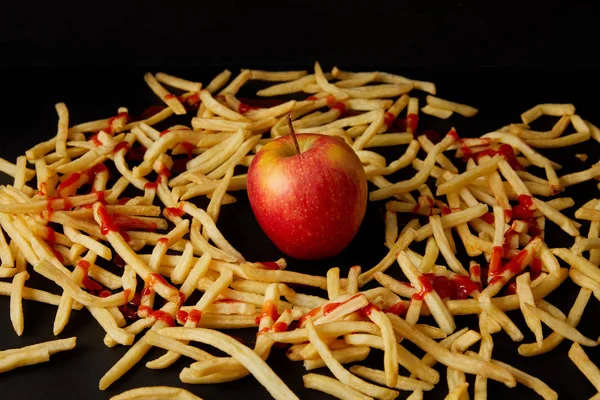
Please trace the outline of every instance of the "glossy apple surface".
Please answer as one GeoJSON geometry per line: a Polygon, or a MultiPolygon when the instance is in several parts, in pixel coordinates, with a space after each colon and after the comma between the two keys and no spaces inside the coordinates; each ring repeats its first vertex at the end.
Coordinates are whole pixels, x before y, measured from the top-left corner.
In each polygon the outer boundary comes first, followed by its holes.
{"type": "Polygon", "coordinates": [[[300,259],[322,259],[338,254],[349,244],[357,232],[365,214],[367,199],[367,182],[363,167],[356,153],[340,138],[316,134],[297,134],[300,151],[298,155],[291,135],[279,138],[265,145],[254,158],[249,168],[247,182],[247,190],[252,209],[262,229],[277,247],[290,256],[300,259]]]}

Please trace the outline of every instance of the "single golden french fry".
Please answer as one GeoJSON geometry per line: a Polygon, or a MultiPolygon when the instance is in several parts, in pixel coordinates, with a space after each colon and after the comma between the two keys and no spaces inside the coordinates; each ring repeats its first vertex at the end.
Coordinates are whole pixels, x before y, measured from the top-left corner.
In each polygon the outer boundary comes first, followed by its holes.
{"type": "Polygon", "coordinates": [[[372,398],[345,384],[336,379],[329,377],[312,373],[303,376],[303,381],[306,388],[320,391],[342,400],[368,400],[372,398]]]}
{"type": "Polygon", "coordinates": [[[600,390],[600,370],[589,358],[582,348],[579,343],[576,342],[575,341],[569,350],[568,355],[569,357],[578,368],[586,377],[599,392],[600,390]]]}
{"type": "Polygon", "coordinates": [[[462,115],[466,117],[471,117],[477,114],[478,110],[472,107],[466,105],[453,102],[441,99],[431,95],[428,95],[426,98],[427,104],[433,107],[444,110],[455,112],[462,115]]]}

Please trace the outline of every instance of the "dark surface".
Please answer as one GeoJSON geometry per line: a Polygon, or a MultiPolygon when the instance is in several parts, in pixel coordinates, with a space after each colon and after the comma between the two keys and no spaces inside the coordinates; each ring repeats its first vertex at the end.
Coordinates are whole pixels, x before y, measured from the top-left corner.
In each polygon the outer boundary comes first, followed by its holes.
{"type": "MultiPolygon", "coordinates": [[[[0,132],[0,156],[12,161],[33,145],[54,135],[57,127],[53,104],[63,100],[69,107],[73,124],[114,114],[118,106],[128,106],[132,114],[138,113],[147,106],[159,103],[142,81],[143,69],[133,69],[25,69],[13,73],[5,83],[5,93],[10,94],[11,104],[3,109],[3,128],[0,132]]],[[[60,337],[78,336],[78,345],[75,351],[54,355],[49,363],[20,369],[0,375],[0,399],[104,399],[131,388],[150,385],[168,385],[185,387],[205,399],[269,398],[268,394],[251,376],[230,384],[200,386],[182,385],[178,379],[178,372],[189,362],[184,359],[166,371],[150,371],[142,364],[163,353],[155,349],[138,365],[103,393],[97,389],[99,378],[128,350],[123,347],[108,349],[102,343],[103,331],[86,311],[73,312],[71,321],[60,337]]],[[[573,70],[489,68],[465,69],[406,68],[398,72],[410,77],[436,81],[440,97],[468,103],[482,110],[475,118],[467,119],[457,116],[445,122],[424,117],[421,126],[445,132],[450,126],[456,126],[461,136],[477,136],[511,122],[518,122],[520,113],[535,104],[542,102],[573,102],[584,118],[600,124],[594,97],[600,87],[593,71],[573,70]]],[[[586,399],[595,394],[593,387],[566,357],[570,343],[566,341],[550,354],[529,358],[519,357],[516,345],[502,332],[494,335],[495,346],[493,356],[535,375],[549,384],[564,399],[586,399]]],[[[367,215],[356,239],[347,250],[333,259],[320,262],[297,262],[289,259],[289,268],[324,275],[328,267],[339,266],[345,276],[350,266],[358,264],[367,270],[385,255],[383,214],[384,202],[369,203],[367,215]]],[[[244,193],[235,193],[239,201],[222,209],[219,225],[226,237],[250,260],[270,260],[281,256],[256,225],[244,193]]],[[[0,299],[0,338],[1,348],[13,348],[52,339],[52,324],[56,307],[25,301],[25,332],[19,339],[12,330],[8,314],[9,300],[5,297],[0,299]]],[[[300,398],[327,399],[326,395],[303,389],[302,376],[305,372],[301,363],[288,361],[282,349],[275,349],[267,361],[300,398]]],[[[565,173],[585,169],[598,160],[598,145],[590,142],[565,150],[543,152],[563,164],[565,173]],[[580,152],[588,152],[590,158],[585,164],[573,156],[580,152]]],[[[582,333],[593,338],[597,338],[600,307],[592,296],[579,327],[582,333]]],[[[538,398],[535,393],[520,385],[511,391],[493,381],[489,386],[489,399],[520,398],[538,398]]],[[[577,289],[573,283],[566,283],[547,299],[567,313],[577,294],[577,289]]],[[[169,68],[164,71],[207,82],[217,70],[169,68]]],[[[547,234],[549,246],[570,246],[574,241],[548,222],[547,234]]],[[[580,204],[598,193],[594,182],[566,191],[580,204]]],[[[426,399],[442,399],[448,393],[444,374],[434,391],[425,395],[426,399]]],[[[525,343],[534,339],[517,310],[509,313],[525,335],[525,343]]],[[[57,287],[46,282],[31,270],[32,278],[27,284],[56,292],[57,287]]],[[[374,350],[365,364],[382,370],[382,352],[374,350]]],[[[457,317],[457,325],[476,328],[476,317],[457,317]]],[[[403,147],[386,151],[387,156],[397,158],[403,147]]],[[[249,330],[237,335],[251,341],[255,331],[249,330]]],[[[600,359],[598,350],[585,348],[592,359],[600,359]]],[[[399,267],[393,264],[388,273],[399,276],[399,267]]],[[[408,168],[397,177],[410,176],[413,172],[408,168]]],[[[581,233],[587,235],[587,223],[581,233]]],[[[296,67],[311,68],[310,64],[296,67]]],[[[401,392],[400,399],[409,394],[401,392]]],[[[0,182],[9,183],[3,176],[0,182]]],[[[316,373],[327,373],[324,368],[316,373]]],[[[565,213],[572,216],[572,210],[565,213]]]]}
{"type": "Polygon", "coordinates": [[[132,65],[152,66],[161,65],[178,66],[237,65],[248,60],[277,67],[311,62],[316,58],[324,63],[341,62],[377,66],[553,66],[588,68],[598,36],[596,22],[598,2],[557,0],[535,1],[489,1],[466,0],[432,1],[384,0],[354,3],[343,1],[241,1],[237,0],[167,2],[152,0],[85,2],[67,0],[58,2],[11,2],[0,15],[0,47],[3,51],[3,65],[20,67],[33,65],[50,67],[132,65]]]}

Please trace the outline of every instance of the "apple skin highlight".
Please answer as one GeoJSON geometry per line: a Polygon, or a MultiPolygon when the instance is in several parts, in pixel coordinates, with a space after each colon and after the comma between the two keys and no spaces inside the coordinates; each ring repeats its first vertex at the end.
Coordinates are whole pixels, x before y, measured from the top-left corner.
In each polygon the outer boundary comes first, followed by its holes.
{"type": "Polygon", "coordinates": [[[263,231],[279,249],[291,257],[308,260],[322,259],[336,255],[348,245],[356,234],[365,215],[367,200],[367,181],[362,164],[353,150],[339,138],[316,134],[297,134],[297,139],[302,153],[297,154],[291,134],[266,144],[254,158],[249,168],[247,180],[247,189],[251,207],[263,231]]]}

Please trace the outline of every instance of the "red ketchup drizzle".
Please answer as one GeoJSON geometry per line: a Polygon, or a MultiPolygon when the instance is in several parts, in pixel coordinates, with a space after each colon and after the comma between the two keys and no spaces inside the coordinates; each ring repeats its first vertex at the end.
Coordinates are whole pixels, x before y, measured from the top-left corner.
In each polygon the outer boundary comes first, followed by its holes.
{"type": "Polygon", "coordinates": [[[363,316],[364,317],[368,317],[374,310],[378,311],[382,311],[379,308],[371,303],[369,303],[369,304],[362,308],[357,311],[359,315],[363,316]]]}
{"type": "Polygon", "coordinates": [[[102,146],[102,142],[98,139],[98,134],[94,134],[96,135],[91,136],[89,140],[93,143],[95,147],[99,147],[102,146]]]}
{"type": "Polygon", "coordinates": [[[142,112],[139,118],[142,119],[147,119],[157,114],[166,108],[165,106],[161,105],[155,105],[149,107],[142,112]]]}
{"type": "Polygon", "coordinates": [[[310,317],[314,317],[319,314],[322,310],[322,307],[318,307],[310,311],[305,315],[298,321],[299,325],[301,325],[310,317]]]}
{"type": "Polygon", "coordinates": [[[184,303],[186,299],[186,295],[184,293],[180,292],[179,293],[179,299],[180,303],[179,303],[180,305],[184,304],[184,303]]]}
{"type": "Polygon", "coordinates": [[[519,195],[518,198],[519,204],[513,207],[513,218],[521,220],[526,219],[530,219],[534,218],[534,212],[535,208],[532,197],[528,195],[519,195]]]}
{"type": "Polygon", "coordinates": [[[102,203],[102,204],[106,204],[105,193],[105,191],[97,191],[96,194],[96,201],[102,203]]]}
{"type": "Polygon", "coordinates": [[[169,326],[175,326],[175,322],[173,317],[169,314],[163,311],[159,310],[153,310],[149,307],[144,305],[140,305],[138,309],[138,314],[147,314],[147,317],[166,323],[169,326]]]}
{"type": "Polygon", "coordinates": [[[442,215],[447,215],[452,213],[452,212],[451,208],[447,207],[448,206],[443,206],[441,210],[442,215]]]}
{"type": "Polygon", "coordinates": [[[265,317],[269,317],[274,321],[278,319],[277,307],[273,301],[271,300],[267,300],[263,305],[261,310],[261,314],[257,317],[256,316],[255,323],[260,324],[261,319],[265,317]]]}
{"type": "Polygon", "coordinates": [[[108,290],[102,290],[99,294],[98,292],[98,297],[105,298],[111,296],[112,293],[108,290]]]}
{"type": "Polygon", "coordinates": [[[188,321],[197,324],[199,323],[202,317],[202,313],[200,310],[194,309],[188,313],[188,321]]]}
{"type": "Polygon", "coordinates": [[[542,231],[538,226],[538,222],[534,219],[527,221],[528,225],[528,232],[532,237],[541,236],[542,232],[542,231]]]}
{"type": "Polygon", "coordinates": [[[176,313],[176,320],[181,323],[183,323],[187,322],[188,318],[188,314],[186,311],[182,310],[178,310],[176,313]]]}
{"type": "Polygon", "coordinates": [[[537,257],[534,256],[532,260],[532,265],[530,266],[530,270],[531,280],[534,280],[540,276],[542,272],[542,265],[541,260],[537,257]]]}
{"type": "Polygon", "coordinates": [[[425,276],[419,276],[418,279],[421,285],[421,290],[413,295],[412,298],[416,300],[423,300],[426,294],[431,293],[434,289],[434,288],[431,281],[425,276]]]}
{"type": "Polygon", "coordinates": [[[118,200],[119,205],[124,205],[128,203],[131,199],[132,198],[124,197],[118,200]]]}
{"type": "Polygon", "coordinates": [[[119,143],[118,143],[113,150],[113,154],[115,154],[124,149],[125,149],[126,152],[129,151],[130,147],[129,143],[128,143],[124,141],[119,143]]]}
{"type": "Polygon", "coordinates": [[[58,250],[53,247],[50,248],[50,249],[54,255],[59,261],[61,264],[64,263],[64,259],[62,255],[58,250]]]}
{"type": "Polygon", "coordinates": [[[184,213],[184,211],[182,209],[173,207],[167,207],[166,210],[166,212],[170,215],[174,217],[181,217],[184,213]]]}
{"type": "Polygon", "coordinates": [[[455,299],[466,299],[469,295],[475,291],[479,291],[482,289],[480,284],[477,282],[473,282],[469,277],[461,275],[453,275],[452,279],[455,289],[455,299]]]}
{"type": "Polygon", "coordinates": [[[272,330],[275,332],[283,332],[287,330],[288,326],[289,325],[284,322],[278,322],[273,325],[272,330]]]}
{"type": "Polygon", "coordinates": [[[468,298],[474,291],[478,291],[482,289],[479,282],[475,282],[468,277],[456,274],[450,278],[443,276],[436,276],[430,272],[419,277],[422,288],[420,292],[413,295],[413,299],[418,300],[423,300],[425,295],[435,290],[441,299],[447,298],[452,300],[468,298]]]}
{"type": "Polygon", "coordinates": [[[107,133],[112,134],[113,132],[112,126],[116,119],[124,119],[126,123],[129,122],[130,117],[128,112],[123,112],[119,113],[115,116],[111,117],[108,122],[108,129],[107,133]]]}
{"type": "Polygon", "coordinates": [[[167,102],[170,100],[175,99],[178,97],[173,94],[168,94],[163,97],[163,99],[166,103],[167,102]]]}
{"type": "Polygon", "coordinates": [[[159,240],[158,238],[157,244],[160,244],[164,246],[167,246],[169,241],[168,238],[160,238],[159,240]]]}
{"type": "Polygon", "coordinates": [[[408,114],[406,118],[406,125],[407,131],[415,133],[417,130],[419,120],[419,116],[416,114],[408,114]]]}
{"type": "Polygon", "coordinates": [[[461,149],[463,161],[465,161],[465,162],[473,155],[473,151],[466,144],[462,139],[461,142],[461,149]]]}
{"type": "Polygon", "coordinates": [[[503,252],[503,247],[501,246],[495,246],[492,248],[492,252],[490,257],[489,268],[491,274],[495,274],[501,270],[501,263],[503,252]]]}
{"type": "Polygon", "coordinates": [[[193,150],[197,147],[193,144],[188,142],[183,142],[179,145],[186,151],[188,159],[188,160],[192,158],[193,154],[193,150]]]}
{"type": "Polygon", "coordinates": [[[105,207],[104,206],[100,206],[97,211],[100,221],[101,229],[101,234],[106,235],[110,232],[118,232],[119,230],[112,220],[105,207]]]}
{"type": "Polygon", "coordinates": [[[338,302],[333,302],[331,303],[325,304],[323,307],[323,316],[326,316],[332,312],[336,309],[342,304],[338,302]]]}
{"type": "Polygon", "coordinates": [[[136,311],[139,306],[141,301],[141,297],[139,293],[136,293],[131,301],[125,305],[119,306],[119,309],[123,315],[127,320],[131,322],[135,321],[139,318],[136,311]]]}
{"type": "Polygon", "coordinates": [[[214,301],[214,303],[238,303],[239,301],[231,299],[225,298],[227,299],[219,299],[214,301]]]}
{"type": "Polygon", "coordinates": [[[343,102],[336,102],[333,104],[329,105],[330,109],[338,110],[341,113],[339,114],[343,114],[347,112],[347,107],[345,103],[343,102]]]}
{"type": "Polygon", "coordinates": [[[159,283],[160,283],[166,286],[170,286],[163,277],[159,274],[155,273],[151,273],[148,277],[147,282],[147,286],[153,287],[155,285],[159,283]]]}
{"type": "Polygon", "coordinates": [[[462,147],[463,151],[463,157],[465,160],[473,156],[477,161],[482,157],[487,156],[492,157],[496,155],[500,155],[504,157],[504,158],[514,170],[521,171],[525,168],[520,164],[515,155],[514,150],[510,145],[503,144],[499,147],[497,151],[489,149],[474,153],[469,149],[469,154],[464,153],[465,146],[462,147]]]}
{"type": "Polygon", "coordinates": [[[113,222],[117,229],[132,230],[139,229],[137,230],[157,231],[157,225],[153,222],[145,221],[141,219],[118,213],[114,213],[111,217],[113,222]]]}
{"type": "Polygon", "coordinates": [[[142,289],[141,294],[144,297],[149,296],[153,293],[153,289],[149,286],[147,286],[142,289]]]}
{"type": "Polygon", "coordinates": [[[480,279],[481,277],[481,269],[480,265],[475,265],[471,266],[469,271],[471,276],[474,278],[472,279],[480,279]]]}
{"type": "Polygon", "coordinates": [[[312,95],[308,97],[307,96],[306,101],[315,101],[319,99],[316,96],[312,95]]]}
{"type": "Polygon", "coordinates": [[[486,223],[490,224],[494,224],[495,220],[494,214],[488,212],[481,216],[481,219],[485,221],[486,223]]]}
{"type": "Polygon", "coordinates": [[[258,107],[254,107],[250,105],[244,103],[240,103],[238,107],[238,112],[242,114],[245,114],[252,110],[256,110],[260,109],[258,107]]]}
{"type": "Polygon", "coordinates": [[[519,274],[522,270],[522,265],[528,254],[528,250],[521,250],[515,257],[506,264],[498,271],[494,271],[490,270],[487,277],[492,278],[489,285],[492,285],[497,278],[503,279],[502,275],[507,271],[509,271],[514,274],[519,274]]]}
{"type": "Polygon", "coordinates": [[[449,136],[453,137],[455,141],[459,141],[460,139],[455,129],[453,128],[448,132],[447,136],[449,136]]]}
{"type": "Polygon", "coordinates": [[[168,129],[161,131],[159,136],[161,137],[165,135],[171,131],[168,129]]]}
{"type": "Polygon", "coordinates": [[[46,227],[46,241],[52,246],[56,241],[56,234],[54,230],[51,227],[47,226],[46,227]]]}
{"type": "Polygon", "coordinates": [[[402,301],[399,301],[399,302],[392,306],[384,310],[384,312],[389,313],[395,314],[396,315],[401,316],[405,314],[407,310],[406,307],[402,301]]]}
{"type": "Polygon", "coordinates": [[[71,173],[58,187],[58,195],[62,197],[62,191],[77,183],[82,175],[79,173],[71,173]]]}
{"type": "Polygon", "coordinates": [[[198,108],[200,101],[200,99],[199,94],[195,93],[185,98],[182,96],[179,97],[180,102],[182,102],[188,111],[193,110],[198,108]]]}
{"type": "Polygon", "coordinates": [[[278,264],[275,262],[258,262],[258,264],[261,264],[263,268],[263,269],[270,270],[278,270],[280,269],[278,264]]]}
{"type": "Polygon", "coordinates": [[[388,112],[386,112],[384,118],[384,122],[385,126],[389,129],[392,125],[394,122],[396,118],[392,113],[388,112]]]}
{"type": "Polygon", "coordinates": [[[503,251],[504,256],[506,257],[511,249],[511,245],[512,239],[513,237],[518,236],[518,232],[510,228],[505,232],[504,236],[503,251]]]}

